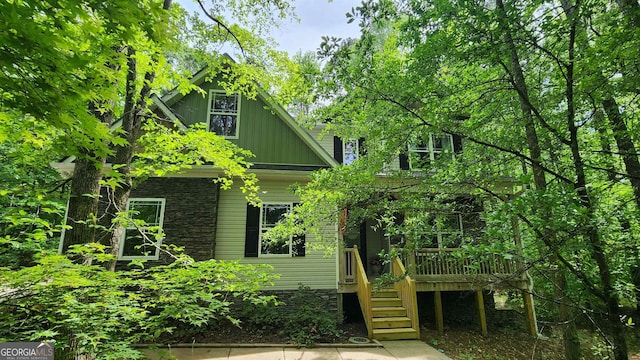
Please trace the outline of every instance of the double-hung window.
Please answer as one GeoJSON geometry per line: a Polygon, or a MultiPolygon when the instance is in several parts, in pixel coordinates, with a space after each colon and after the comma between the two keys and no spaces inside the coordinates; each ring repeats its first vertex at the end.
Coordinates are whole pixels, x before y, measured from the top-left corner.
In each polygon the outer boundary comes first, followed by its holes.
{"type": "Polygon", "coordinates": [[[293,208],[293,203],[266,203],[262,205],[260,213],[260,225],[259,246],[260,256],[283,256],[288,257],[292,256],[292,237],[264,239],[264,234],[286,218],[287,214],[291,212],[293,208]]]}
{"type": "Polygon", "coordinates": [[[207,126],[208,130],[226,138],[238,138],[240,97],[237,93],[229,94],[220,90],[210,90],[209,97],[208,117],[207,126]]]}
{"type": "Polygon", "coordinates": [[[348,165],[354,162],[359,157],[360,151],[359,140],[355,139],[348,139],[343,142],[343,164],[348,165]]]}
{"type": "Polygon", "coordinates": [[[463,233],[463,228],[462,215],[459,213],[441,213],[436,215],[432,222],[432,227],[433,231],[432,236],[432,246],[440,248],[458,248],[461,244],[463,233]]]}
{"type": "Polygon", "coordinates": [[[430,134],[408,145],[409,165],[410,170],[420,170],[427,169],[432,163],[438,159],[443,158],[451,159],[454,153],[453,138],[450,134],[430,134]]]}
{"type": "Polygon", "coordinates": [[[161,243],[161,239],[157,234],[157,230],[163,226],[165,203],[165,199],[161,198],[130,198],[127,203],[127,212],[133,220],[127,221],[124,237],[121,242],[119,253],[119,259],[126,260],[140,259],[157,260],[159,257],[159,250],[161,243]]]}
{"type": "Polygon", "coordinates": [[[443,249],[441,248],[456,248],[461,245],[463,234],[463,217],[461,213],[449,212],[442,213],[420,214],[409,218],[404,222],[408,227],[407,235],[420,247],[443,249]]]}

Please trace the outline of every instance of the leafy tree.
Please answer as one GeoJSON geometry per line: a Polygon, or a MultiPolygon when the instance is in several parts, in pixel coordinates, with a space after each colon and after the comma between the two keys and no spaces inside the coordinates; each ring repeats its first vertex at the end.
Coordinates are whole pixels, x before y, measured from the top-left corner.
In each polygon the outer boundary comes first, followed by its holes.
{"type": "Polygon", "coordinates": [[[0,224],[1,237],[0,256],[9,260],[0,270],[2,321],[6,326],[0,336],[3,340],[54,339],[64,350],[100,358],[140,358],[128,345],[138,341],[152,341],[181,322],[196,326],[226,318],[235,322],[229,313],[230,295],[245,297],[247,301],[266,301],[255,292],[275,279],[268,268],[213,261],[195,262],[172,245],[164,249],[176,260],[171,265],[147,269],[139,262],[130,270],[113,273],[118,235],[129,214],[118,211],[109,214],[108,230],[113,233],[110,244],[95,244],[97,202],[101,186],[109,186],[117,193],[115,206],[122,211],[136,175],[140,180],[151,174],[172,172],[211,161],[226,175],[219,180],[225,188],[238,179],[250,200],[256,202],[256,178],[246,172],[250,153],[203,129],[180,129],[157,125],[160,120],[153,110],[151,98],[173,89],[184,94],[197,88],[188,81],[193,68],[181,62],[178,52],[193,63],[208,66],[208,80],[218,79],[225,90],[255,97],[256,78],[268,87],[279,86],[277,71],[289,62],[286,57],[271,50],[269,43],[255,35],[292,11],[287,1],[278,0],[243,0],[199,5],[214,24],[199,21],[169,1],[33,1],[4,2],[0,7],[0,21],[7,25],[0,32],[0,95],[0,154],[4,161],[0,173],[2,177],[0,224]],[[46,165],[65,156],[75,157],[64,248],[69,257],[54,254],[64,206],[57,191],[63,183],[46,165]],[[229,43],[236,46],[239,63],[221,55],[220,48],[229,43]],[[237,26],[221,16],[223,10],[239,21],[237,26]],[[108,155],[115,159],[108,174],[105,167],[108,155]],[[73,263],[68,258],[85,260],[83,264],[73,263]]]}
{"type": "MultiPolygon", "coordinates": [[[[627,290],[636,272],[636,257],[620,249],[637,249],[637,238],[628,230],[637,227],[636,178],[635,171],[637,131],[632,130],[638,106],[632,79],[636,78],[634,49],[638,49],[635,22],[637,3],[611,7],[607,2],[520,2],[435,2],[368,0],[347,15],[350,21],[359,21],[362,31],[358,40],[326,39],[319,52],[328,58],[325,64],[329,106],[317,112],[318,119],[331,119],[327,126],[345,139],[364,137],[368,154],[351,165],[317,174],[313,183],[298,191],[315,208],[332,210],[348,208],[356,223],[367,217],[377,219],[390,234],[409,234],[429,226],[425,216],[405,216],[404,225],[398,225],[399,211],[419,213],[446,210],[446,196],[469,194],[502,201],[505,206],[491,206],[493,213],[486,213],[485,242],[468,240],[467,247],[500,253],[514,246],[506,239],[513,216],[521,220],[528,258],[525,266],[543,281],[551,281],[546,295],[560,304],[558,314],[565,327],[566,358],[578,358],[580,350],[573,325],[573,307],[603,319],[597,328],[602,329],[616,359],[627,359],[621,302],[632,298],[627,290]],[[388,166],[405,150],[408,142],[427,133],[452,134],[463,139],[464,152],[430,164],[429,172],[396,171],[388,166]],[[519,198],[512,199],[499,191],[505,175],[518,181],[519,198]],[[610,211],[623,204],[614,211],[622,216],[618,222],[610,211]],[[394,193],[394,202],[379,194],[394,193]]],[[[313,218],[305,212],[301,219],[313,218]]],[[[314,211],[302,205],[299,210],[314,211]]]]}

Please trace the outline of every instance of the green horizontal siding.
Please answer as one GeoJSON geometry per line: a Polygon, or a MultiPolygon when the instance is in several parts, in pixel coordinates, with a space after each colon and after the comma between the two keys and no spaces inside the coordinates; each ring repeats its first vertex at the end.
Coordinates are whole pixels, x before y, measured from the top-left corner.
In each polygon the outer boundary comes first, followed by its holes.
{"type": "MultiPolygon", "coordinates": [[[[274,267],[274,272],[281,276],[273,289],[284,290],[297,289],[300,283],[315,289],[337,289],[336,256],[325,256],[324,251],[311,251],[307,245],[306,256],[302,257],[270,258],[244,258],[246,215],[246,201],[239,188],[235,187],[230,190],[221,191],[219,202],[215,252],[217,260],[239,260],[244,263],[257,264],[268,264],[274,267]]],[[[286,190],[293,182],[285,181],[260,180],[259,184],[262,192],[259,197],[265,202],[293,202],[300,200],[286,190]]],[[[327,226],[324,231],[328,237],[335,236],[335,229],[331,226],[327,226]]],[[[307,244],[317,241],[313,235],[309,234],[306,237],[307,244]]]]}
{"type": "MultiPolygon", "coordinates": [[[[251,151],[256,156],[249,160],[254,163],[306,165],[326,165],[297,135],[287,124],[268,108],[266,103],[259,98],[252,100],[242,97],[240,101],[240,111],[238,139],[229,139],[234,143],[243,148],[251,151]]],[[[209,89],[216,89],[212,83],[205,83],[200,86],[206,91],[205,97],[198,93],[192,92],[171,106],[173,110],[186,125],[192,125],[196,123],[206,123],[207,119],[209,89]]]]}

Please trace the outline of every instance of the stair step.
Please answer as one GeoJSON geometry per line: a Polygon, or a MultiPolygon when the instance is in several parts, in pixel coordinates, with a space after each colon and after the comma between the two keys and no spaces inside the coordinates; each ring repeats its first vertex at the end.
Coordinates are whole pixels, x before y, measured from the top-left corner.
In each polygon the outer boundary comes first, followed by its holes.
{"type": "Polygon", "coordinates": [[[373,329],[404,328],[411,327],[411,320],[407,317],[382,317],[378,318],[373,318],[373,329]]]}
{"type": "Polygon", "coordinates": [[[394,289],[379,289],[381,290],[376,290],[372,292],[372,298],[388,298],[386,297],[397,298],[398,296],[398,292],[394,289]]]}
{"type": "Polygon", "coordinates": [[[396,328],[392,329],[373,329],[373,338],[379,340],[389,340],[412,339],[417,339],[419,336],[418,332],[412,328],[396,328]]]}
{"type": "Polygon", "coordinates": [[[372,310],[373,317],[402,317],[406,316],[406,309],[403,307],[373,307],[372,310]]]}
{"type": "Polygon", "coordinates": [[[396,298],[387,297],[377,298],[373,297],[375,298],[372,298],[372,303],[373,307],[401,307],[402,305],[402,300],[396,297],[396,298]]]}

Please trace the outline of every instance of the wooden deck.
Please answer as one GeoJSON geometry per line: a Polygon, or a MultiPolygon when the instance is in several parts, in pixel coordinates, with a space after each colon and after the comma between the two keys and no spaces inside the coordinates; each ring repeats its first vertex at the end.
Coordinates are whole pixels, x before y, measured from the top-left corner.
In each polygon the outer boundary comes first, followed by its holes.
{"type": "MultiPolygon", "coordinates": [[[[429,248],[412,250],[401,259],[403,265],[416,284],[416,291],[467,291],[490,290],[501,288],[515,288],[524,290],[530,288],[530,282],[520,263],[510,256],[495,254],[486,255],[478,259],[466,256],[461,249],[434,249],[429,248]]],[[[354,249],[348,248],[341,251],[339,262],[340,266],[339,293],[357,293],[357,281],[355,267],[354,249]]]]}
{"type": "Polygon", "coordinates": [[[531,289],[532,283],[521,263],[511,255],[491,254],[479,257],[465,256],[463,249],[418,249],[404,253],[403,258],[392,258],[390,266],[394,278],[400,279],[391,290],[382,289],[383,292],[393,291],[399,297],[394,300],[399,305],[397,310],[378,306],[386,301],[372,285],[371,281],[367,278],[362,262],[356,248],[347,248],[340,252],[339,263],[339,283],[338,292],[343,293],[357,293],[360,305],[370,337],[381,339],[400,339],[419,338],[418,313],[416,296],[418,292],[433,292],[434,300],[434,312],[438,331],[442,332],[444,328],[444,320],[441,293],[447,291],[473,291],[476,295],[476,310],[479,314],[480,329],[483,334],[488,333],[483,298],[483,290],[493,290],[501,288],[519,289],[522,295],[528,321],[528,332],[532,335],[536,335],[538,331],[531,289]],[[393,316],[392,311],[403,310],[403,322],[412,326],[401,329],[376,329],[378,323],[384,323],[391,327],[396,327],[388,317],[393,316]],[[399,333],[389,334],[390,330],[399,333]]]}

